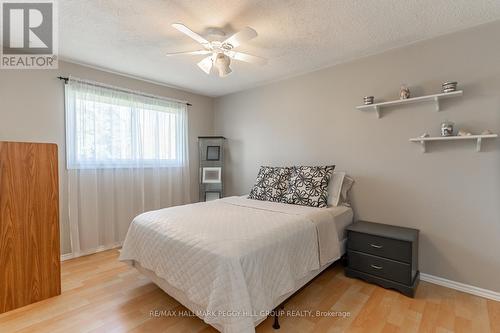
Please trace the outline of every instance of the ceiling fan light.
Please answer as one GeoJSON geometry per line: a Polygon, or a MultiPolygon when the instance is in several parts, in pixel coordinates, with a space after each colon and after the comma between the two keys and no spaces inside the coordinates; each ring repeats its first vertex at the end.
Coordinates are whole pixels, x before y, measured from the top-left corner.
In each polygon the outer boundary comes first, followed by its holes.
{"type": "Polygon", "coordinates": [[[201,70],[202,69],[206,74],[210,74],[211,72],[213,63],[212,58],[211,56],[205,58],[197,64],[201,70]]]}
{"type": "Polygon", "coordinates": [[[219,67],[218,70],[219,77],[224,77],[228,75],[233,72],[229,66],[225,66],[223,67],[219,67]]]}
{"type": "Polygon", "coordinates": [[[216,67],[218,71],[219,77],[223,77],[229,75],[232,71],[230,67],[230,58],[226,55],[223,53],[218,53],[214,62],[214,66],[216,67]]]}

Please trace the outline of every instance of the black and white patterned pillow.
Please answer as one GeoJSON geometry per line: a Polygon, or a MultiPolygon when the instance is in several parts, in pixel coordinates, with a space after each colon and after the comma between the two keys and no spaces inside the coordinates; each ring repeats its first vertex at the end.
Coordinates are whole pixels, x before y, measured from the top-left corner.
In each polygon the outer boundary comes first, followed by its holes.
{"type": "Polygon", "coordinates": [[[292,168],[288,189],[281,202],[292,204],[302,205],[316,207],[327,207],[328,189],[329,180],[333,173],[335,166],[300,166],[292,168]]]}
{"type": "Polygon", "coordinates": [[[277,167],[261,166],[254,186],[249,195],[250,199],[278,202],[282,202],[284,194],[286,193],[288,186],[288,181],[290,174],[290,168],[284,167],[277,167]]]}

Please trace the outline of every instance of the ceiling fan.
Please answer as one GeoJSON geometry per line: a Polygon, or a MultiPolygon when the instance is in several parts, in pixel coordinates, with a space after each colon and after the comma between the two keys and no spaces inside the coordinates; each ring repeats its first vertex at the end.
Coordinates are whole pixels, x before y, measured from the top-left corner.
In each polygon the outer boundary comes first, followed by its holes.
{"type": "Polygon", "coordinates": [[[174,28],[190,37],[202,45],[203,49],[194,51],[173,53],[168,53],[167,56],[182,55],[209,55],[197,64],[206,74],[210,74],[215,67],[220,78],[232,73],[230,66],[232,59],[260,65],[267,63],[266,59],[248,54],[234,51],[241,44],[256,37],[257,33],[254,29],[247,27],[224,40],[225,33],[218,29],[211,29],[210,34],[213,38],[209,41],[180,23],[171,24],[174,28]]]}

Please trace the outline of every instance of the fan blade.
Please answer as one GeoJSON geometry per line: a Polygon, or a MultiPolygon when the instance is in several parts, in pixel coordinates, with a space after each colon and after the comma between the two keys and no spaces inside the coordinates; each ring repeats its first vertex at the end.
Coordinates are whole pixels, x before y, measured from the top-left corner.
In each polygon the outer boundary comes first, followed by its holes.
{"type": "Polygon", "coordinates": [[[184,25],[180,23],[175,23],[171,25],[179,31],[187,35],[201,44],[206,45],[204,44],[209,44],[209,43],[206,39],[202,37],[198,34],[194,32],[184,25]]]}
{"type": "Polygon", "coordinates": [[[209,56],[200,61],[197,65],[207,74],[210,74],[212,69],[213,63],[212,57],[210,56],[209,56]]]}
{"type": "Polygon", "coordinates": [[[267,63],[267,59],[260,57],[244,53],[231,51],[227,51],[226,54],[231,58],[237,60],[246,62],[260,65],[264,65],[267,63]]]}
{"type": "Polygon", "coordinates": [[[186,55],[202,55],[211,54],[212,52],[208,50],[197,50],[197,51],[179,52],[171,53],[167,53],[166,56],[186,55]]]}
{"type": "Polygon", "coordinates": [[[250,40],[256,37],[257,36],[257,32],[253,29],[249,27],[245,27],[244,29],[234,34],[223,42],[223,43],[232,45],[234,49],[246,41],[250,40]]]}

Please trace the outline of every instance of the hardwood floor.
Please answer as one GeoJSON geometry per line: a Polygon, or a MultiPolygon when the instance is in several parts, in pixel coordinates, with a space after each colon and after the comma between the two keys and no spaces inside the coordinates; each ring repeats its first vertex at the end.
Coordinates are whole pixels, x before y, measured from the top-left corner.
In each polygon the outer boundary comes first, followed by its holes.
{"type": "MultiPolygon", "coordinates": [[[[408,298],[394,291],[387,290],[361,281],[344,277],[342,267],[337,266],[327,270],[286,305],[285,310],[339,311],[350,312],[350,317],[299,317],[289,316],[280,319],[281,330],[275,331],[271,328],[272,322],[271,317],[257,327],[256,332],[459,332],[500,332],[500,303],[423,282],[419,286],[415,299],[408,298]]],[[[62,295],[0,315],[0,332],[72,332],[217,332],[196,317],[184,317],[150,316],[150,310],[187,310],[132,268],[117,261],[118,251],[112,250],[67,261],[62,264],[62,295]]]]}

